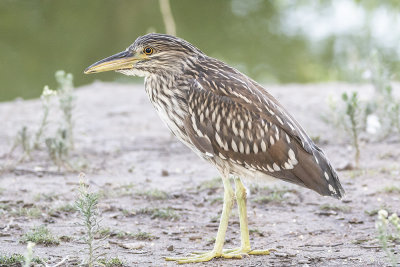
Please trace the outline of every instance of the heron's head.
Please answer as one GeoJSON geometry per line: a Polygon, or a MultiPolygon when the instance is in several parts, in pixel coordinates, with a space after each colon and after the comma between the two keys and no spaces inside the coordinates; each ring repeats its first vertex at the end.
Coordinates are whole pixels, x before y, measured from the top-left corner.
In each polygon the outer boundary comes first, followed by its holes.
{"type": "Polygon", "coordinates": [[[143,76],[147,76],[151,74],[178,74],[184,70],[189,64],[193,64],[193,62],[204,55],[201,51],[186,41],[176,37],[164,34],[151,33],[137,38],[135,42],[124,51],[111,56],[97,62],[88,67],[84,72],[86,74],[110,71],[116,71],[128,75],[143,76]]]}

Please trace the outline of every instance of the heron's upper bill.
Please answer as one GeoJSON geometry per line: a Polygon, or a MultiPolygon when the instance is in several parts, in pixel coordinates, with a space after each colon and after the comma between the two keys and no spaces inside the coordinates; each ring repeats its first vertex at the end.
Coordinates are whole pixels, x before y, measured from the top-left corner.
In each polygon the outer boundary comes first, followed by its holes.
{"type": "Polygon", "coordinates": [[[127,50],[122,52],[121,52],[101,60],[93,64],[87,68],[85,69],[84,73],[87,74],[102,72],[129,69],[133,68],[133,65],[138,61],[144,59],[140,56],[134,55],[131,51],[127,50]]]}

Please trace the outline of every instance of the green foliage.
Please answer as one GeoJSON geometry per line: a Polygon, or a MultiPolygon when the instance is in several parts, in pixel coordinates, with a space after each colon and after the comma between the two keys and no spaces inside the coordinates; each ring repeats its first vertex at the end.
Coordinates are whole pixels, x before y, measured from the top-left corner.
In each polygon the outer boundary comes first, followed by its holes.
{"type": "Polygon", "coordinates": [[[38,149],[40,144],[41,138],[48,124],[48,118],[50,107],[50,103],[51,97],[56,95],[56,92],[52,90],[51,91],[47,85],[44,88],[40,98],[41,98],[42,106],[42,117],[40,125],[37,131],[36,130],[33,146],[34,149],[38,149]]]}
{"type": "Polygon", "coordinates": [[[105,267],[120,267],[124,266],[124,262],[117,257],[113,258],[107,259],[101,259],[97,262],[101,265],[105,267]]]}
{"type": "Polygon", "coordinates": [[[362,131],[363,127],[361,124],[363,114],[360,105],[357,93],[353,92],[350,96],[346,93],[342,93],[342,99],[345,104],[345,112],[346,116],[343,122],[345,128],[351,135],[352,144],[355,149],[355,159],[356,167],[360,166],[359,165],[360,152],[359,141],[360,132],[362,131]]]}
{"type": "Polygon", "coordinates": [[[22,147],[23,154],[17,162],[18,163],[24,161],[27,156],[31,158],[31,153],[35,150],[41,149],[42,143],[46,145],[50,159],[59,167],[70,167],[68,156],[70,151],[74,148],[73,131],[74,126],[73,115],[73,110],[75,106],[75,100],[73,84],[73,78],[72,74],[67,74],[63,71],[57,71],[55,75],[58,83],[58,87],[57,90],[52,90],[47,86],[45,86],[41,95],[42,109],[41,121],[34,135],[30,132],[27,126],[23,126],[18,132],[14,142],[14,144],[9,154],[11,155],[17,147],[22,147]],[[49,122],[48,118],[51,110],[51,100],[53,97],[57,97],[59,104],[59,109],[63,115],[61,122],[53,136],[47,133],[49,122]]]}
{"type": "Polygon", "coordinates": [[[31,208],[25,207],[18,207],[17,209],[13,209],[10,213],[12,215],[19,216],[23,216],[31,218],[39,218],[42,214],[42,212],[40,208],[38,207],[29,207],[31,208]]]}
{"type": "Polygon", "coordinates": [[[78,197],[75,203],[75,207],[79,212],[81,219],[80,225],[84,227],[85,234],[82,238],[83,242],[87,245],[88,251],[87,250],[88,257],[84,261],[89,267],[93,267],[101,255],[98,255],[97,250],[101,247],[97,244],[108,236],[106,236],[98,241],[95,241],[95,236],[98,235],[101,229],[100,226],[98,204],[99,195],[96,193],[90,192],[87,184],[84,183],[83,179],[84,175],[80,173],[80,184],[78,190],[78,197]]]}
{"type": "Polygon", "coordinates": [[[393,193],[400,194],[400,187],[398,186],[386,186],[383,190],[383,192],[389,193],[393,193]]]}
{"type": "MultiPolygon", "coordinates": [[[[0,266],[24,266],[24,267],[28,265],[25,264],[27,261],[26,256],[19,254],[14,254],[10,255],[0,255],[0,266]]],[[[41,264],[44,262],[38,257],[32,257],[30,260],[31,263],[41,264]]]]}
{"type": "Polygon", "coordinates": [[[370,103],[371,112],[375,113],[378,117],[382,128],[381,137],[385,137],[390,134],[395,133],[400,133],[400,100],[395,97],[394,98],[392,85],[391,85],[393,77],[390,72],[387,66],[383,63],[383,59],[381,57],[378,53],[374,53],[371,58],[370,67],[371,74],[370,81],[374,88],[374,96],[370,103]]]}
{"type": "Polygon", "coordinates": [[[70,149],[67,134],[68,133],[64,130],[58,129],[55,136],[54,137],[50,137],[45,140],[45,142],[48,152],[50,158],[59,168],[62,166],[69,166],[68,159],[69,151],[70,149]]]}
{"type": "Polygon", "coordinates": [[[41,226],[37,227],[34,227],[32,230],[22,236],[24,237],[21,238],[21,242],[25,243],[32,242],[36,244],[42,244],[48,246],[55,245],[59,245],[60,242],[58,238],[54,237],[52,233],[50,231],[46,226],[41,226]]]}
{"type": "Polygon", "coordinates": [[[326,204],[323,204],[322,206],[321,204],[319,208],[322,210],[326,210],[339,211],[347,213],[351,211],[351,207],[349,206],[342,206],[326,204]]]}
{"type": "Polygon", "coordinates": [[[140,196],[143,196],[149,199],[156,200],[164,200],[168,198],[169,197],[168,193],[167,193],[164,191],[156,189],[151,189],[153,190],[149,190],[142,192],[140,192],[136,193],[140,196]]]}
{"type": "Polygon", "coordinates": [[[396,241],[400,241],[400,220],[398,216],[394,212],[390,217],[386,210],[380,210],[378,213],[378,218],[376,222],[376,227],[378,234],[378,238],[382,247],[382,248],[387,255],[389,261],[391,265],[395,267],[400,259],[396,255],[400,254],[400,250],[396,252],[389,248],[392,242],[396,241]]]}
{"type": "Polygon", "coordinates": [[[257,203],[264,204],[272,202],[278,203],[283,201],[283,194],[287,191],[283,191],[275,190],[277,191],[273,191],[269,194],[264,196],[258,196],[253,200],[257,203]]]}
{"type": "Polygon", "coordinates": [[[149,233],[145,232],[139,230],[137,233],[133,233],[129,232],[121,231],[117,233],[116,232],[116,237],[122,239],[128,239],[130,238],[138,240],[152,240],[157,238],[149,233]]]}
{"type": "Polygon", "coordinates": [[[137,214],[145,214],[150,215],[152,219],[158,218],[166,220],[175,220],[179,219],[179,215],[175,213],[175,212],[173,209],[169,208],[144,208],[137,211],[137,214]]]}
{"type": "Polygon", "coordinates": [[[295,190],[286,188],[286,187],[279,188],[275,186],[271,188],[271,187],[266,186],[262,187],[256,184],[254,184],[250,186],[250,188],[251,196],[255,202],[262,204],[271,203],[279,203],[285,200],[285,194],[291,192],[296,192],[295,190]]]}
{"type": "Polygon", "coordinates": [[[220,188],[222,188],[222,181],[220,177],[215,177],[209,180],[204,181],[199,185],[197,186],[197,190],[201,191],[205,190],[209,190],[214,191],[220,188]]]}
{"type": "Polygon", "coordinates": [[[14,255],[6,256],[0,256],[0,266],[12,266],[21,265],[24,261],[24,256],[20,254],[12,254],[14,255]]]}
{"type": "Polygon", "coordinates": [[[62,70],[58,70],[55,75],[58,85],[57,92],[59,96],[59,102],[60,110],[62,111],[63,115],[64,122],[62,131],[66,131],[66,136],[69,143],[69,147],[72,149],[74,148],[73,129],[74,125],[73,116],[73,110],[75,106],[76,97],[74,96],[73,75],[70,73],[66,73],[62,70]]]}
{"type": "Polygon", "coordinates": [[[360,134],[365,132],[366,123],[366,119],[368,114],[367,110],[366,105],[359,100],[357,92],[352,92],[351,94],[345,93],[342,94],[341,99],[342,101],[338,103],[331,98],[328,99],[328,103],[329,111],[323,118],[326,122],[332,124],[335,128],[340,130],[347,134],[350,138],[351,144],[355,150],[354,159],[357,168],[359,166],[360,150],[360,134]]]}
{"type": "Polygon", "coordinates": [[[383,63],[382,55],[374,51],[368,60],[368,66],[364,68],[368,80],[372,85],[374,89],[374,93],[372,97],[365,101],[360,101],[357,93],[353,92],[349,94],[345,92],[342,96],[342,102],[339,103],[331,98],[328,99],[329,112],[323,119],[337,128],[345,132],[350,136],[352,146],[355,148],[355,158],[356,166],[358,166],[360,151],[359,143],[360,135],[368,139],[382,139],[394,134],[400,135],[400,100],[393,95],[392,81],[393,77],[390,72],[389,67],[383,63]]]}

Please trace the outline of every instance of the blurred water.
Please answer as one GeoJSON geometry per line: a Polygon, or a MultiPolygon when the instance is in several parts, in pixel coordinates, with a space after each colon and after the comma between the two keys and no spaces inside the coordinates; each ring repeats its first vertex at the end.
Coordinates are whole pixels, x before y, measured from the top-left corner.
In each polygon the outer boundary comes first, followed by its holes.
{"type": "MultiPolygon", "coordinates": [[[[338,80],[359,81],[371,51],[376,50],[393,73],[399,72],[400,38],[400,25],[397,0],[378,1],[368,0],[363,1],[351,0],[323,1],[305,0],[301,1],[287,0],[276,1],[258,0],[219,0],[185,1],[171,0],[171,7],[177,27],[177,35],[191,42],[209,55],[223,60],[261,82],[299,83],[338,80]]],[[[129,81],[140,81],[114,73],[107,73],[96,75],[83,75],[81,71],[94,62],[124,49],[140,35],[150,32],[165,32],[158,1],[154,0],[139,1],[127,0],[71,0],[65,1],[43,0],[0,0],[0,101],[21,97],[26,98],[38,97],[44,85],[55,86],[54,71],[61,69],[74,74],[76,85],[88,84],[95,79],[129,81]]]]}

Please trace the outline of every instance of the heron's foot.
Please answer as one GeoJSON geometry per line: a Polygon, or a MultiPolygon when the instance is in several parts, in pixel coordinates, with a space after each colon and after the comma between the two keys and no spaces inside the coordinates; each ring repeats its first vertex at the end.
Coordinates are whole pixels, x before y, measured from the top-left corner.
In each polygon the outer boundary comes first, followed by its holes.
{"type": "Polygon", "coordinates": [[[241,259],[243,255],[237,254],[223,253],[219,253],[215,251],[210,251],[208,252],[199,252],[193,253],[194,255],[193,256],[185,257],[174,257],[170,258],[168,257],[164,259],[167,261],[175,261],[179,264],[190,263],[202,262],[206,262],[211,260],[214,258],[220,258],[218,257],[233,259],[231,258],[237,259],[241,259]]]}
{"type": "Polygon", "coordinates": [[[276,251],[275,249],[257,250],[252,250],[251,248],[247,248],[239,247],[240,248],[228,249],[223,250],[223,254],[226,255],[228,255],[237,258],[240,256],[251,255],[269,255],[271,251],[276,251]]]}

